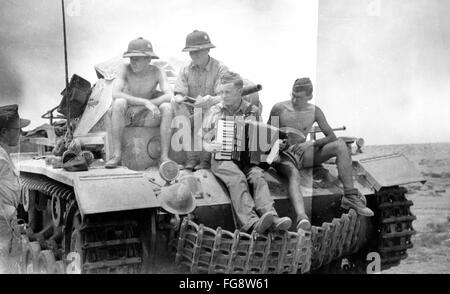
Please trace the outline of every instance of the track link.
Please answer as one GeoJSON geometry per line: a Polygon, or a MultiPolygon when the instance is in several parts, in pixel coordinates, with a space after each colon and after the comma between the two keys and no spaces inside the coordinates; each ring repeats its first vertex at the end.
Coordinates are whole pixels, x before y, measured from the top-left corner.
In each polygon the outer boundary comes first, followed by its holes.
{"type": "MultiPolygon", "coordinates": [[[[77,243],[80,264],[78,266],[77,272],[89,274],[114,273],[140,273],[142,268],[143,260],[143,244],[139,226],[136,220],[131,220],[122,214],[118,213],[112,213],[100,216],[95,215],[91,216],[86,216],[82,221],[78,209],[74,192],[72,187],[63,184],[41,175],[27,174],[21,174],[22,192],[23,197],[29,191],[35,191],[47,196],[46,201],[51,200],[55,196],[59,198],[65,206],[62,224],[63,232],[65,239],[69,238],[71,244],[73,242],[77,243]],[[71,240],[74,235],[74,230],[78,240],[71,240]],[[73,220],[78,217],[78,221],[73,220]]],[[[64,249],[64,253],[63,260],[67,267],[73,260],[67,260],[69,255],[74,248],[69,248],[72,246],[64,246],[64,240],[62,244],[58,244],[58,250],[64,249]]]]}
{"type": "Polygon", "coordinates": [[[413,229],[412,222],[417,219],[411,212],[410,208],[413,204],[412,201],[407,200],[405,196],[407,192],[406,188],[400,187],[389,187],[381,190],[377,194],[378,207],[377,211],[379,232],[378,245],[378,251],[381,257],[381,269],[385,270],[393,266],[399,265],[400,261],[407,257],[407,250],[413,247],[411,237],[417,232],[413,229]]]}
{"type": "Polygon", "coordinates": [[[124,221],[101,223],[94,221],[88,220],[81,229],[82,253],[82,273],[93,274],[108,274],[112,273],[125,274],[136,274],[140,273],[143,260],[142,257],[142,243],[139,236],[138,223],[131,221],[124,221]]]}

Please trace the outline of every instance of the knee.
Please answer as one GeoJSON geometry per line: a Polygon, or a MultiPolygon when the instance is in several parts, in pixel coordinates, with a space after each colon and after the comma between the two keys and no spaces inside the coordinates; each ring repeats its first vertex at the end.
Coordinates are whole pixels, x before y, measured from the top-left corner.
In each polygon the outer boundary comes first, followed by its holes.
{"type": "Polygon", "coordinates": [[[247,176],[247,181],[250,183],[254,183],[258,182],[262,180],[264,180],[264,175],[262,170],[258,168],[253,168],[255,169],[250,170],[247,176]]]}
{"type": "Polygon", "coordinates": [[[164,114],[170,114],[174,111],[173,110],[171,103],[164,103],[159,106],[160,111],[164,114]]]}
{"type": "Polygon", "coordinates": [[[335,148],[336,154],[348,153],[347,145],[343,139],[338,139],[335,143],[335,148]]]}
{"type": "Polygon", "coordinates": [[[346,142],[341,139],[337,139],[337,140],[327,145],[330,149],[331,152],[333,156],[336,156],[343,153],[343,152],[347,152],[346,142]]]}
{"type": "Polygon", "coordinates": [[[118,98],[120,99],[117,99],[113,100],[112,110],[115,111],[122,111],[126,109],[127,107],[127,101],[124,99],[118,98]]]}

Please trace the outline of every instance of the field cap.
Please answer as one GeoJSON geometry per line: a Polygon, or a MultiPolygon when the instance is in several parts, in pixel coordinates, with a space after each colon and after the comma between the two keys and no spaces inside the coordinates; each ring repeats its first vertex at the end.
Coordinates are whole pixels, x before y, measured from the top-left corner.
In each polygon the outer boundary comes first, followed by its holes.
{"type": "Polygon", "coordinates": [[[205,49],[214,48],[216,47],[212,44],[210,39],[207,33],[202,31],[195,30],[187,36],[186,41],[186,45],[184,49],[181,51],[186,52],[197,51],[205,49]]]}
{"type": "Polygon", "coordinates": [[[153,59],[159,59],[159,57],[153,52],[153,48],[151,42],[141,37],[139,38],[131,41],[128,46],[128,49],[123,55],[124,58],[137,57],[141,56],[142,57],[150,57],[153,59]]]}
{"type": "Polygon", "coordinates": [[[295,81],[292,90],[293,94],[299,94],[302,92],[306,92],[307,97],[312,98],[313,86],[311,80],[308,78],[300,78],[295,81]]]}
{"type": "Polygon", "coordinates": [[[30,120],[26,119],[21,119],[18,112],[18,105],[16,104],[12,104],[14,105],[9,105],[0,107],[0,128],[23,128],[29,125],[30,124],[30,120]]]}

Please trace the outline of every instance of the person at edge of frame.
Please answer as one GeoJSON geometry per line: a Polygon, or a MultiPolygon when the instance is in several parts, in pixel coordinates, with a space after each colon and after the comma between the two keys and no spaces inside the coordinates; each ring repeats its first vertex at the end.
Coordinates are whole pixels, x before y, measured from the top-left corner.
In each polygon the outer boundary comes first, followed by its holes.
{"type": "MultiPolygon", "coordinates": [[[[18,146],[21,132],[21,129],[29,125],[30,121],[19,117],[18,110],[18,105],[14,105],[0,106],[0,255],[7,255],[11,252],[14,242],[14,238],[20,235],[19,229],[17,223],[17,210],[19,203],[21,189],[19,179],[19,172],[15,166],[10,156],[10,152],[11,148],[18,146]]],[[[4,265],[0,263],[0,272],[4,265]]],[[[1,259],[7,256],[0,256],[1,259]]]]}

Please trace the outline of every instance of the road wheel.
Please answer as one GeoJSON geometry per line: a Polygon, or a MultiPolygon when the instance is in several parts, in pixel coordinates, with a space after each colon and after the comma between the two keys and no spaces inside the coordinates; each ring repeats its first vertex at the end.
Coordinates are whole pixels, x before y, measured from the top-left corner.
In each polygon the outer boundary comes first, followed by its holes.
{"type": "Polygon", "coordinates": [[[37,267],[36,272],[40,274],[56,274],[56,262],[55,257],[52,251],[50,250],[44,250],[40,252],[38,259],[37,267]]]}
{"type": "Polygon", "coordinates": [[[33,274],[36,273],[37,269],[39,255],[41,251],[41,248],[38,242],[30,242],[27,247],[25,251],[24,258],[25,273],[29,274],[33,274]]]}
{"type": "Polygon", "coordinates": [[[66,267],[64,261],[60,260],[58,261],[56,261],[55,268],[56,269],[55,274],[65,274],[66,272],[66,267]]]}
{"type": "Polygon", "coordinates": [[[83,253],[83,249],[82,247],[84,242],[83,237],[81,230],[81,217],[78,211],[74,216],[72,226],[72,230],[70,244],[70,252],[67,259],[70,262],[67,268],[67,273],[76,274],[81,274],[82,269],[83,253]]]}

